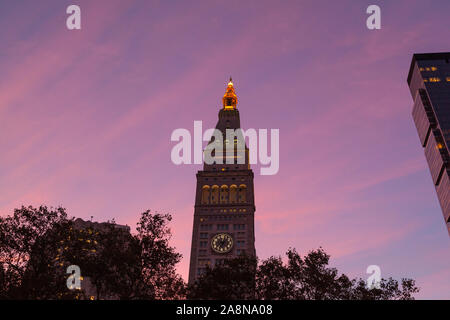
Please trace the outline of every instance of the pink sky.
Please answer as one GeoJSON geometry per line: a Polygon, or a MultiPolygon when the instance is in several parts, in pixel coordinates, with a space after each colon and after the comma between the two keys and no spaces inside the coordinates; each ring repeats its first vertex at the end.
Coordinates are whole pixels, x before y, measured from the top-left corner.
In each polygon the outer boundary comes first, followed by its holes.
{"type": "Polygon", "coordinates": [[[367,265],[378,264],[384,277],[413,277],[422,289],[419,298],[450,298],[450,242],[425,159],[411,116],[412,102],[406,80],[412,52],[449,51],[450,22],[448,1],[261,1],[107,1],[75,1],[82,9],[82,31],[68,31],[65,26],[66,8],[72,1],[7,1],[0,5],[0,215],[7,215],[22,205],[65,206],[70,215],[100,221],[115,218],[118,223],[135,226],[141,212],[147,209],[173,213],[173,245],[184,255],[178,271],[187,278],[195,188],[195,174],[201,165],[175,166],[170,160],[172,130],[179,128],[193,129],[193,120],[202,120],[204,128],[215,126],[227,79],[232,74],[239,99],[241,122],[244,128],[276,128],[280,130],[280,170],[276,176],[260,176],[258,166],[254,166],[256,198],[256,249],[260,258],[281,254],[291,246],[303,253],[321,246],[332,255],[332,264],[351,276],[365,277],[367,265]],[[370,31],[365,26],[367,5],[377,3],[382,9],[382,30],[370,31]]]}

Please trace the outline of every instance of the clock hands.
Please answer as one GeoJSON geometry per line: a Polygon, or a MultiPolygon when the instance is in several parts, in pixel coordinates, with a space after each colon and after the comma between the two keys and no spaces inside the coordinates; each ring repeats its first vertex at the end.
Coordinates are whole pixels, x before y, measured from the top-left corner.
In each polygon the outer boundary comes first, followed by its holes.
{"type": "Polygon", "coordinates": [[[211,242],[211,247],[212,245],[213,250],[219,253],[224,253],[228,252],[232,248],[233,242],[233,241],[230,235],[226,234],[216,234],[218,235],[214,236],[211,242]]]}

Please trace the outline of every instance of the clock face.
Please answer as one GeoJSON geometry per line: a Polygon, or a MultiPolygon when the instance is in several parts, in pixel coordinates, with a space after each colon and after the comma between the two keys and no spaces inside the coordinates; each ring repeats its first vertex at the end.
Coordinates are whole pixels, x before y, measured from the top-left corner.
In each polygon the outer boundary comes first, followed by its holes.
{"type": "Polygon", "coordinates": [[[232,248],[233,244],[233,240],[231,236],[228,234],[222,233],[214,236],[211,241],[211,246],[214,251],[218,253],[225,253],[229,252],[232,248]]]}

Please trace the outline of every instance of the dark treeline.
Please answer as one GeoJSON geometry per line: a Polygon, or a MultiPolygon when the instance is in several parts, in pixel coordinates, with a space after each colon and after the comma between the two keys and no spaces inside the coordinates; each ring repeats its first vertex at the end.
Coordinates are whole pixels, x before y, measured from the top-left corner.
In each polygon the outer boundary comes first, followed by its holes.
{"type": "Polygon", "coordinates": [[[172,218],[169,214],[152,213],[148,211],[142,213],[134,234],[116,225],[114,221],[100,224],[87,223],[81,226],[73,219],[69,219],[64,208],[24,207],[15,210],[12,216],[0,217],[0,299],[125,299],[254,299],[277,300],[362,300],[413,299],[418,290],[413,279],[402,279],[400,283],[392,278],[382,280],[379,288],[368,289],[363,279],[351,279],[334,268],[329,267],[329,257],[321,247],[302,257],[293,249],[288,249],[286,263],[279,256],[260,261],[255,257],[243,255],[237,258],[225,260],[221,265],[209,268],[194,285],[188,287],[175,269],[182,257],[169,243],[171,232],[169,225],[172,218]],[[80,266],[82,289],[68,290],[67,280],[70,275],[65,272],[70,265],[80,266]]]}

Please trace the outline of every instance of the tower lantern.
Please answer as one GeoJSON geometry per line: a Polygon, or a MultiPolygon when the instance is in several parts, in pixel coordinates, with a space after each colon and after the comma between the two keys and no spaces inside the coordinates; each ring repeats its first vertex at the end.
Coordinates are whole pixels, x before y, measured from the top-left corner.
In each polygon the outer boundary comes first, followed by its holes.
{"type": "Polygon", "coordinates": [[[223,109],[228,110],[235,110],[237,106],[237,98],[231,76],[230,79],[227,85],[226,92],[223,97],[223,109]]]}

